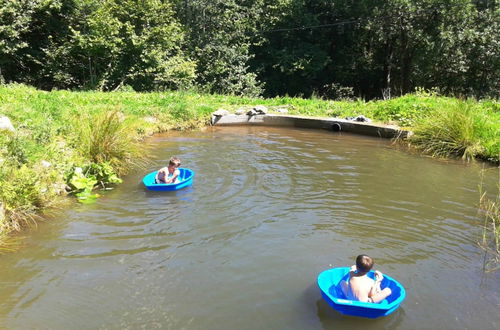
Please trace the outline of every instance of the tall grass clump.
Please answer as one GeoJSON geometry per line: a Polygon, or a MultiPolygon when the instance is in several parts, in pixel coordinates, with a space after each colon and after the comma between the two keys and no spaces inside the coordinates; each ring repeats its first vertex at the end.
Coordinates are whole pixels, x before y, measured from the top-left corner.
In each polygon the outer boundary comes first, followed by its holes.
{"type": "Polygon", "coordinates": [[[92,163],[97,164],[107,163],[116,171],[118,175],[125,174],[130,166],[136,165],[143,157],[140,146],[140,139],[133,133],[135,129],[131,123],[127,123],[122,112],[115,110],[92,114],[86,114],[75,117],[73,121],[75,137],[73,142],[75,147],[80,153],[83,158],[88,160],[92,163]]]}
{"type": "Polygon", "coordinates": [[[466,101],[460,101],[432,111],[426,116],[416,122],[413,128],[413,134],[410,138],[410,144],[422,150],[426,153],[439,157],[459,156],[465,159],[472,159],[476,157],[498,162],[498,158],[500,153],[500,114],[488,113],[488,111],[476,104],[466,101]]]}
{"type": "Polygon", "coordinates": [[[479,211],[481,216],[484,220],[483,225],[482,237],[479,243],[480,247],[484,250],[484,258],[483,269],[487,272],[489,272],[500,269],[500,181],[499,179],[498,188],[498,193],[495,200],[488,198],[486,192],[481,192],[479,206],[479,211]]]}

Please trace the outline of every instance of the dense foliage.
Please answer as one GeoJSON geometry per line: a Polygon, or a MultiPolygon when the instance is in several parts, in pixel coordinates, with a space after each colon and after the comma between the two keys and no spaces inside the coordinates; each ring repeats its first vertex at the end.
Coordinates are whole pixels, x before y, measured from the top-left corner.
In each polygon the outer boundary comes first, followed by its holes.
{"type": "Polygon", "coordinates": [[[83,89],[148,91],[197,87],[203,91],[244,95],[315,95],[335,99],[361,97],[369,99],[401,95],[414,91],[416,87],[435,88],[444,95],[499,98],[500,91],[500,11],[495,0],[243,0],[0,0],[0,81],[27,83],[43,89],[83,89]]]}

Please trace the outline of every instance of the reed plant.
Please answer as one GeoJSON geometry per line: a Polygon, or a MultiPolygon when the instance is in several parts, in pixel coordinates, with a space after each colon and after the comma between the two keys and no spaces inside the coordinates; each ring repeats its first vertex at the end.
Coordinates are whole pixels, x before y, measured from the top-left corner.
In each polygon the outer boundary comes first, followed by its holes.
{"type": "Polygon", "coordinates": [[[107,163],[111,165],[118,175],[126,173],[128,169],[144,157],[140,147],[140,140],[134,132],[134,128],[132,124],[126,121],[123,113],[117,110],[112,110],[93,114],[80,114],[73,119],[74,138],[73,142],[75,149],[80,152],[83,158],[95,164],[107,163]]]}
{"type": "Polygon", "coordinates": [[[437,109],[430,112],[420,120],[416,122],[413,128],[413,134],[410,138],[410,144],[427,153],[439,157],[443,157],[458,156],[468,160],[476,158],[481,158],[497,162],[500,152],[500,114],[489,114],[475,104],[469,101],[460,101],[446,107],[437,109]]]}
{"type": "Polygon", "coordinates": [[[482,191],[482,184],[480,191],[481,191],[479,205],[479,212],[484,221],[483,224],[482,236],[479,245],[484,250],[483,271],[490,272],[500,269],[500,179],[499,177],[498,189],[498,193],[495,200],[488,198],[486,192],[482,191]]]}
{"type": "Polygon", "coordinates": [[[22,240],[25,237],[14,237],[7,234],[10,232],[5,231],[1,231],[0,234],[0,254],[4,253],[13,252],[17,250],[21,246],[22,240]]]}

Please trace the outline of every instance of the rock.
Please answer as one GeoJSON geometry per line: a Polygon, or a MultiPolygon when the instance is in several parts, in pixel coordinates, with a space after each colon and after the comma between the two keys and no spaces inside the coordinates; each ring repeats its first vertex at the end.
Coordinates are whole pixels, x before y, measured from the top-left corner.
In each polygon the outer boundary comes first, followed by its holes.
{"type": "Polygon", "coordinates": [[[228,115],[230,113],[226,110],[221,108],[212,113],[213,117],[214,116],[220,117],[228,115]]]}
{"type": "Polygon", "coordinates": [[[371,119],[368,118],[362,115],[360,115],[356,117],[347,117],[344,119],[348,120],[360,122],[371,122],[371,119]]]}
{"type": "Polygon", "coordinates": [[[47,168],[51,166],[51,163],[47,161],[43,160],[42,159],[41,164],[42,166],[47,168]]]}
{"type": "Polygon", "coordinates": [[[15,129],[12,124],[9,118],[5,116],[0,116],[0,131],[6,131],[15,132],[15,129]]]}
{"type": "Polygon", "coordinates": [[[235,113],[236,115],[240,115],[244,114],[246,110],[244,108],[240,108],[236,110],[235,113]]]}
{"type": "Polygon", "coordinates": [[[144,117],[143,119],[145,122],[152,123],[156,123],[157,121],[156,117],[150,116],[146,116],[148,117],[144,117]]]}
{"type": "Polygon", "coordinates": [[[368,118],[362,115],[357,116],[354,120],[360,122],[371,122],[371,119],[368,118]]]}
{"type": "Polygon", "coordinates": [[[257,114],[267,114],[268,110],[267,107],[266,107],[262,105],[258,105],[254,107],[253,110],[255,110],[257,114]]]}
{"type": "Polygon", "coordinates": [[[275,110],[277,111],[275,112],[282,113],[288,113],[288,110],[284,108],[279,108],[275,110]]]}

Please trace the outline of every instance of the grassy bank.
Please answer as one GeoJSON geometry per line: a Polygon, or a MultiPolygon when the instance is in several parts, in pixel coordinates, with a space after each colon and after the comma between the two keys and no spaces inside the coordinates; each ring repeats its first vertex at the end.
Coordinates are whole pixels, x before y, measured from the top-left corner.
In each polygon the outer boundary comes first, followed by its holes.
{"type": "Polygon", "coordinates": [[[5,233],[17,231],[34,222],[39,211],[57,201],[56,196],[70,192],[84,201],[95,197],[93,187],[118,183],[129,167],[141,162],[142,154],[139,143],[144,137],[153,133],[176,129],[191,129],[208,125],[211,112],[221,108],[232,111],[242,107],[260,104],[267,106],[271,111],[285,107],[289,114],[295,115],[348,117],[362,114],[378,122],[396,124],[415,131],[409,142],[414,146],[437,156],[453,155],[468,158],[478,157],[498,163],[500,152],[500,104],[495,101],[463,101],[422,92],[386,101],[333,101],[284,97],[269,99],[246,98],[220,95],[203,95],[193,92],[138,93],[132,92],[116,92],[112,93],[55,91],[45,92],[21,85],[0,85],[0,116],[7,116],[15,128],[14,132],[0,131],[0,201],[2,205],[0,215],[0,242],[5,233]]]}

